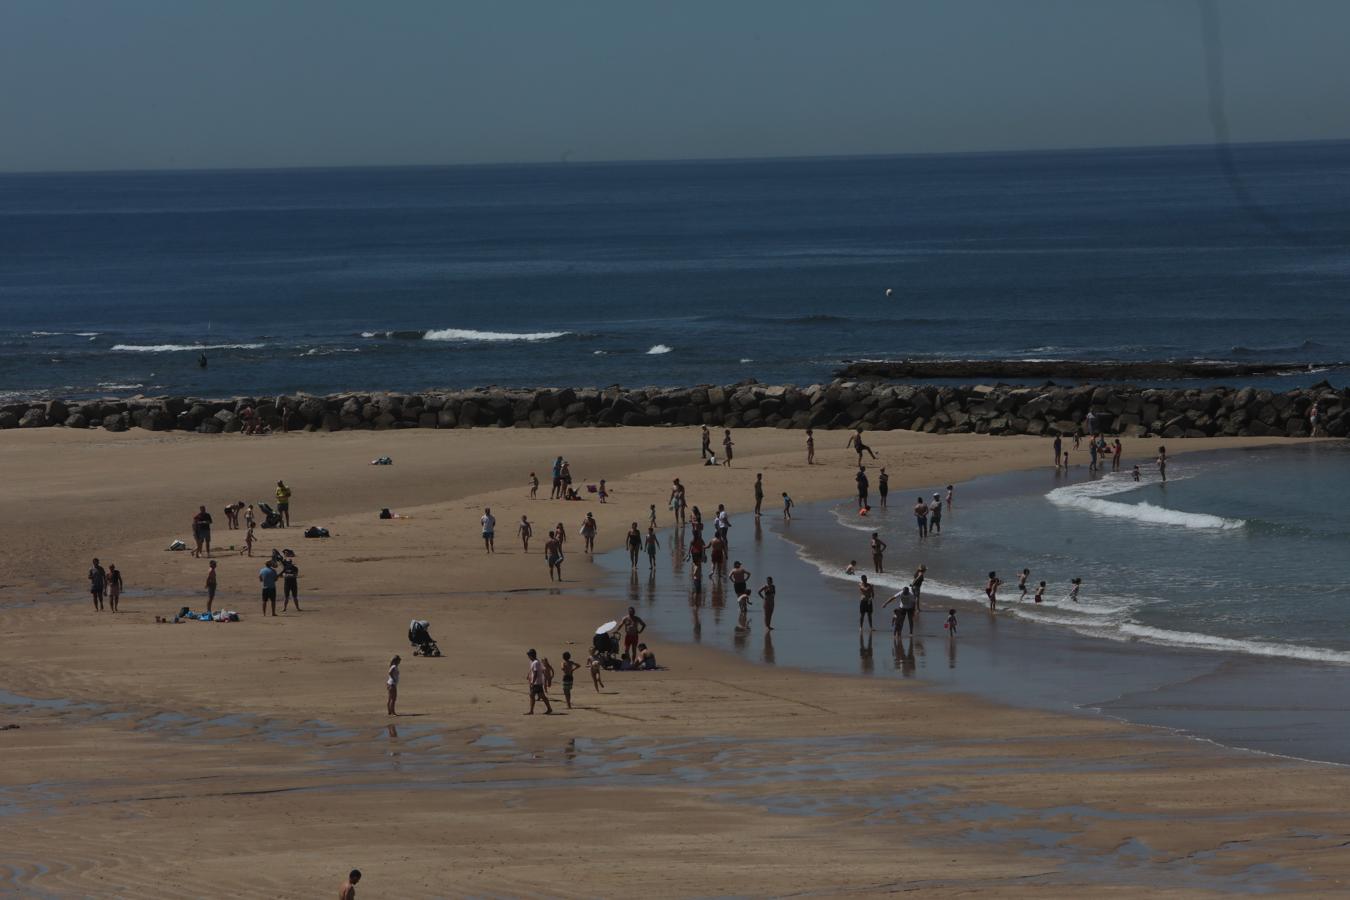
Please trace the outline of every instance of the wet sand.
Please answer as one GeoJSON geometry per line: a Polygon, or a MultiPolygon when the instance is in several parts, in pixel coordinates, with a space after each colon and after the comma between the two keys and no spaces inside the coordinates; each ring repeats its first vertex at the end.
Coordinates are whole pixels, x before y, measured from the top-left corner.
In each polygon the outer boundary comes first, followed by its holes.
{"type": "MultiPolygon", "coordinates": [[[[0,434],[0,509],[0,726],[5,765],[0,790],[0,889],[55,896],[312,896],[334,890],[349,867],[364,870],[363,896],[877,894],[918,887],[932,892],[1078,896],[1338,890],[1345,875],[1344,770],[1226,750],[1111,721],[1003,706],[906,680],[869,679],[756,665],[715,649],[653,639],[665,671],[608,674],[601,694],[582,676],[570,714],[524,718],[524,648],[535,645],[557,665],[565,648],[583,656],[594,624],[619,615],[627,601],[579,551],[578,521],[588,508],[600,519],[599,549],[613,549],[651,502],[663,511],[670,478],[679,475],[700,507],[748,508],[754,471],[763,471],[770,499],[786,488],[801,503],[850,494],[852,463],[841,433],[818,434],[820,466],[804,466],[800,432],[738,431],[735,469],[697,466],[697,432],[671,429],[429,431],[221,438],[44,430],[0,434]],[[191,512],[206,502],[216,519],[215,546],[241,543],[218,512],[229,499],[268,500],[278,477],[292,486],[294,523],[330,527],[328,541],[303,540],[296,530],[260,533],[259,550],[289,545],[299,554],[304,614],[259,618],[255,575],[262,558],[221,557],[220,606],[242,612],[242,623],[155,625],[152,618],[200,603],[206,564],[162,547],[188,535],[191,512]],[[609,479],[611,504],[526,501],[524,479],[534,469],[545,482],[555,453],[571,459],[579,483],[609,479]],[[522,511],[540,526],[564,519],[570,536],[565,585],[550,588],[538,538],[526,557],[511,536],[522,511]],[[82,576],[94,554],[125,571],[129,589],[118,617],[93,613],[82,576]],[[413,616],[430,619],[444,659],[409,659],[405,627],[413,616]],[[398,719],[384,716],[383,671],[394,652],[405,655],[398,719]],[[483,554],[477,520],[485,503],[498,515],[498,555],[483,554]],[[378,521],[381,506],[414,518],[378,521]],[[393,467],[367,465],[387,453],[393,467]]],[[[1048,441],[887,433],[872,436],[897,489],[1047,463],[1048,441]]],[[[1185,441],[1177,451],[1264,441],[1185,441]]],[[[1130,442],[1126,457],[1144,456],[1144,442],[1130,442]]]]}

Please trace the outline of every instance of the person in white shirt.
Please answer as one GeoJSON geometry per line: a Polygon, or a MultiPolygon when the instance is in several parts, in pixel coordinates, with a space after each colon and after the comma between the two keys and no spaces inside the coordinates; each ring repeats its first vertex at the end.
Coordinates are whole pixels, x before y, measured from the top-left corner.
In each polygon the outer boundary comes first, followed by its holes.
{"type": "Polygon", "coordinates": [[[527,682],[530,694],[530,707],[527,714],[533,715],[536,701],[542,701],[546,708],[545,714],[553,714],[551,704],[546,694],[546,675],[543,663],[539,660],[535,649],[531,648],[526,653],[530,661],[527,673],[527,682]]]}
{"type": "Polygon", "coordinates": [[[492,515],[490,508],[485,508],[484,513],[480,520],[485,547],[485,551],[489,553],[495,552],[494,539],[496,518],[492,515]]]}

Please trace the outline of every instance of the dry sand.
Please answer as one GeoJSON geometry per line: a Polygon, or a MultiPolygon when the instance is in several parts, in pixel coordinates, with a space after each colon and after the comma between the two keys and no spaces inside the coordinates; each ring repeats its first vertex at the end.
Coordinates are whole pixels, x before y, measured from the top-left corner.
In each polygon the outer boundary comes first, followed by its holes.
{"type": "MultiPolygon", "coordinates": [[[[1215,895],[1257,889],[1337,894],[1347,872],[1344,769],[1237,752],[1105,720],[1009,709],[895,680],[827,676],[761,666],[650,634],[665,671],[607,674],[603,693],[579,677],[575,711],[525,718],[525,647],[559,660],[565,648],[583,657],[594,624],[623,612],[581,552],[577,524],[587,508],[600,518],[600,548],[612,548],[654,502],[662,514],[672,476],[686,482],[693,504],[748,509],[754,472],[763,470],[770,499],[787,489],[800,502],[850,494],[852,457],[840,432],[818,434],[820,466],[805,467],[800,431],[739,431],[734,469],[699,467],[694,429],[398,431],[258,437],[42,430],[0,433],[0,691],[53,702],[0,705],[0,750],[0,891],[47,896],[332,896],[350,866],[364,870],[361,897],[874,894],[907,890],[1047,896],[1215,895]],[[329,541],[264,530],[256,552],[289,545],[300,555],[303,613],[260,618],[256,574],[263,560],[219,551],[221,606],[242,612],[242,623],[155,625],[153,617],[200,604],[207,563],[162,548],[182,537],[199,502],[215,515],[215,548],[243,543],[219,512],[230,499],[268,500],[278,477],[292,486],[294,524],[330,527],[329,541]],[[526,475],[539,472],[547,497],[550,460],[563,453],[580,483],[609,479],[611,504],[527,501],[526,475]],[[82,574],[95,554],[124,571],[129,591],[118,616],[93,613],[82,574]],[[562,519],[570,532],[566,585],[550,587],[541,553],[543,530],[562,519]],[[445,658],[410,659],[404,633],[410,617],[430,618],[445,658]],[[393,653],[405,655],[398,719],[384,716],[383,675],[393,653]],[[484,555],[477,520],[486,504],[498,515],[498,554],[484,555]],[[537,525],[530,555],[521,553],[513,528],[523,512],[537,525]],[[413,518],[377,520],[384,505],[413,518]],[[387,453],[394,466],[367,465],[387,453]]],[[[870,435],[898,490],[1048,462],[1046,440],[890,433],[870,435]]],[[[1270,442],[1247,439],[1173,442],[1171,452],[1270,442]]],[[[1147,456],[1153,442],[1129,441],[1127,460],[1147,456]]]]}

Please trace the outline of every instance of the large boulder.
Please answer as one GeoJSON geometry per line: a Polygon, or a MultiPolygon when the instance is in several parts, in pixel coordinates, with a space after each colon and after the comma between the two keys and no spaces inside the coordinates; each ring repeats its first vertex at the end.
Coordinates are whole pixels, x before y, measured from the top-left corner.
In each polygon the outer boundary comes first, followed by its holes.
{"type": "Polygon", "coordinates": [[[43,427],[48,424],[45,409],[40,407],[33,407],[26,411],[20,418],[18,423],[20,428],[30,428],[43,427]]]}

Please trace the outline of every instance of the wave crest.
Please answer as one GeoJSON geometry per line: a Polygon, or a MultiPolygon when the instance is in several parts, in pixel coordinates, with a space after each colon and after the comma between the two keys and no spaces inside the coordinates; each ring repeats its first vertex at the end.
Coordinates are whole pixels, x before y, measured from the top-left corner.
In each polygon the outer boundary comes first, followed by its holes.
{"type": "Polygon", "coordinates": [[[1127,479],[1108,479],[1053,489],[1046,496],[1051,503],[1062,508],[1079,509],[1096,515],[1129,519],[1141,523],[1166,525],[1207,530],[1233,530],[1246,526],[1245,520],[1228,518],[1202,513],[1193,513],[1161,507],[1145,502],[1133,504],[1109,500],[1104,497],[1134,490],[1136,483],[1127,479]]]}
{"type": "Polygon", "coordinates": [[[261,343],[245,343],[241,344],[221,344],[205,345],[199,344],[191,345],[169,344],[147,345],[121,344],[114,345],[110,350],[118,352],[134,352],[155,353],[215,350],[226,349],[260,349],[265,345],[261,343]]]}
{"type": "Polygon", "coordinates": [[[383,338],[397,340],[424,340],[448,342],[535,342],[552,340],[570,335],[571,332],[562,331],[542,332],[502,332],[467,329],[448,328],[444,329],[369,331],[360,332],[363,338],[383,338]]]}
{"type": "Polygon", "coordinates": [[[646,351],[646,355],[660,355],[672,352],[673,348],[663,344],[656,344],[646,351]]]}

